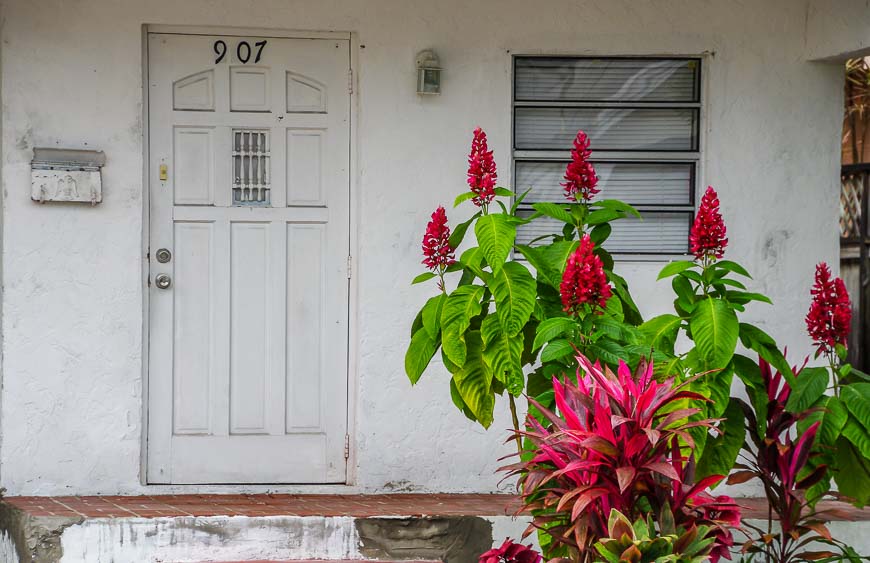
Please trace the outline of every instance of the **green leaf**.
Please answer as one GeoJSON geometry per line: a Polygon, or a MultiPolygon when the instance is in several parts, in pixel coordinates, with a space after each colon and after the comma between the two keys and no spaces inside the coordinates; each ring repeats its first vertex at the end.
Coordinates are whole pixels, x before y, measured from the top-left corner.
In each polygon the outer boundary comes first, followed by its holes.
{"type": "Polygon", "coordinates": [[[728,475],[735,463],[740,450],[745,440],[744,414],[739,404],[734,400],[730,400],[723,414],[724,420],[717,426],[722,433],[708,440],[703,455],[698,462],[696,469],[696,480],[712,475],[728,475]]]}
{"type": "Polygon", "coordinates": [[[482,252],[479,247],[473,247],[464,251],[460,257],[460,264],[466,269],[482,280],[488,281],[490,274],[482,269],[484,257],[482,252]]]}
{"type": "Polygon", "coordinates": [[[559,286],[568,258],[576,249],[579,245],[579,241],[559,241],[548,245],[539,247],[538,249],[543,260],[549,269],[558,273],[558,281],[555,288],[559,286]]]}
{"type": "Polygon", "coordinates": [[[466,359],[466,351],[465,334],[469,327],[472,318],[481,312],[481,300],[485,290],[484,286],[473,285],[459,286],[454,292],[449,295],[443,306],[441,320],[442,342],[442,349],[449,360],[458,366],[464,366],[466,359]]]}
{"type": "Polygon", "coordinates": [[[453,230],[449,238],[448,243],[453,249],[457,249],[463,241],[470,224],[482,214],[479,212],[466,221],[458,224],[453,230]]]}
{"type": "Polygon", "coordinates": [[[517,210],[519,206],[530,192],[533,191],[531,187],[524,192],[516,197],[511,207],[510,211],[512,215],[515,215],[517,210]]]}
{"type": "Polygon", "coordinates": [[[862,425],[866,428],[870,429],[870,383],[853,383],[842,387],[841,392],[841,398],[848,410],[857,420],[862,425]]]}
{"type": "Polygon", "coordinates": [[[551,341],[557,337],[572,331],[577,327],[577,322],[573,318],[565,317],[555,317],[542,321],[537,328],[533,346],[534,351],[538,349],[546,343],[551,341]]]}
{"type": "Polygon", "coordinates": [[[601,360],[606,363],[615,366],[619,364],[620,360],[625,360],[627,355],[625,349],[618,343],[611,340],[601,339],[595,343],[587,345],[588,356],[593,360],[601,360]]]}
{"type": "Polygon", "coordinates": [[[508,198],[513,197],[516,195],[513,191],[507,189],[502,187],[495,187],[494,192],[497,196],[508,197],[508,198]]]}
{"type": "Polygon", "coordinates": [[[425,272],[420,274],[413,279],[411,283],[412,285],[427,281],[437,276],[432,272],[425,272]]]}
{"type": "Polygon", "coordinates": [[[811,407],[825,392],[830,379],[829,373],[826,368],[816,367],[807,367],[800,371],[799,375],[796,379],[794,384],[786,406],[786,410],[792,413],[800,413],[811,407]]]}
{"type": "Polygon", "coordinates": [[[497,272],[493,273],[489,286],[496,303],[496,313],[505,333],[510,336],[518,334],[530,317],[533,310],[537,294],[535,281],[530,272],[520,262],[508,262],[497,272]]]}
{"type": "Polygon", "coordinates": [[[741,304],[745,304],[753,301],[757,301],[772,304],[770,298],[760,293],[740,291],[735,291],[731,290],[724,293],[729,302],[741,304]]]}
{"type": "Polygon", "coordinates": [[[493,315],[488,315],[484,320],[481,326],[481,335],[484,347],[483,358],[495,378],[502,382],[510,393],[514,396],[519,396],[523,392],[525,380],[522,367],[523,338],[516,336],[508,336],[503,330],[498,318],[493,315]]]}
{"type": "Polygon", "coordinates": [[[794,387],[795,381],[795,377],[791,367],[777,347],[774,339],[760,329],[747,323],[740,323],[739,328],[739,335],[741,343],[746,347],[751,349],[757,353],[783,375],[789,385],[794,387]]]}
{"type": "Polygon", "coordinates": [[[862,455],[865,461],[870,462],[870,431],[854,419],[850,417],[842,430],[842,435],[848,439],[856,448],[858,452],[862,455]]]}
{"type": "Polygon", "coordinates": [[[492,373],[484,361],[482,354],[482,341],[479,331],[470,331],[467,335],[467,358],[464,364],[453,376],[456,387],[463,401],[468,407],[478,422],[487,429],[492,424],[495,399],[491,388],[492,378],[492,373]]]}
{"type": "Polygon", "coordinates": [[[568,224],[576,224],[570,213],[561,205],[548,202],[537,202],[532,204],[532,207],[537,211],[547,216],[558,220],[568,224]]]}
{"type": "Polygon", "coordinates": [[[451,398],[455,406],[470,420],[476,422],[477,420],[474,414],[464,402],[453,378],[450,379],[450,390],[451,398]]]}
{"type": "Polygon", "coordinates": [[[456,207],[465,201],[469,200],[475,197],[476,193],[469,191],[461,194],[455,198],[454,203],[454,208],[456,207]]]}
{"type": "Polygon", "coordinates": [[[729,271],[736,273],[740,275],[751,279],[751,276],[746,269],[739,264],[735,262],[727,260],[723,260],[716,263],[715,266],[718,269],[729,271]]]}
{"type": "Polygon", "coordinates": [[[437,340],[441,329],[440,327],[441,321],[442,309],[447,297],[444,293],[440,295],[430,298],[424,306],[422,310],[422,319],[423,325],[428,332],[431,338],[437,340]]]}
{"type": "Polygon", "coordinates": [[[408,377],[412,384],[416,384],[422,375],[437,350],[438,344],[437,340],[431,337],[427,330],[419,330],[413,335],[405,356],[405,370],[408,377]]]}
{"type": "Polygon", "coordinates": [[[675,342],[682,322],[682,318],[671,314],[665,314],[653,318],[639,326],[639,330],[649,344],[655,349],[673,356],[675,342]]]}
{"type": "Polygon", "coordinates": [[[593,226],[607,223],[614,220],[624,217],[624,213],[610,209],[601,209],[593,211],[589,214],[586,221],[588,225],[593,226]]]}
{"type": "Polygon", "coordinates": [[[640,220],[641,214],[632,206],[620,200],[612,199],[601,199],[593,202],[591,206],[604,209],[610,209],[633,215],[640,220]]]}
{"type": "Polygon", "coordinates": [[[590,238],[595,245],[600,247],[606,240],[610,235],[612,231],[612,227],[607,223],[604,223],[597,225],[591,230],[590,234],[590,238]]]}
{"type": "Polygon", "coordinates": [[[815,403],[811,412],[797,422],[797,427],[800,434],[804,433],[808,427],[816,422],[820,422],[816,440],[818,444],[826,446],[834,446],[842,431],[849,417],[847,409],[839,398],[831,396],[822,396],[815,403]]]}
{"type": "Polygon", "coordinates": [[[674,276],[696,265],[693,261],[682,260],[680,261],[673,261],[664,266],[658,275],[657,280],[659,280],[673,276],[674,276]]]}
{"type": "Polygon", "coordinates": [[[550,341],[541,354],[541,362],[547,362],[563,358],[574,353],[574,347],[568,340],[562,339],[550,341]]]}
{"type": "Polygon", "coordinates": [[[701,360],[706,370],[722,368],[729,363],[734,353],[738,339],[739,325],[736,313],[722,300],[707,297],[697,303],[689,321],[690,330],[701,360]]]}
{"type": "Polygon", "coordinates": [[[516,226],[507,220],[508,216],[503,214],[491,214],[480,217],[475,224],[475,233],[481,250],[491,268],[493,273],[497,273],[502,267],[507,259],[514,244],[516,233],[516,226]]]}
{"type": "Polygon", "coordinates": [[[870,460],[866,459],[848,439],[842,436],[837,440],[835,456],[836,464],[839,470],[835,474],[835,479],[840,493],[855,500],[855,505],[864,506],[870,498],[870,460]]]}

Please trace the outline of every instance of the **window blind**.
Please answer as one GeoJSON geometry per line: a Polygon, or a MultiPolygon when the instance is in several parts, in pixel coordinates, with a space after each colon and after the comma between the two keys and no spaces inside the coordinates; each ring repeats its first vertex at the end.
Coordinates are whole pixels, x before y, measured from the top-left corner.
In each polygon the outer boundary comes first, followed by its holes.
{"type": "MultiPolygon", "coordinates": [[[[612,223],[613,231],[605,246],[613,254],[684,254],[688,252],[688,233],[693,215],[699,160],[701,60],[694,58],[653,58],[515,57],[513,104],[514,189],[520,193],[531,189],[520,210],[532,214],[531,204],[544,201],[558,202],[565,201],[561,185],[573,140],[578,130],[584,130],[590,138],[594,164],[599,178],[600,198],[625,200],[641,211],[642,219],[622,219],[612,223]]],[[[560,224],[545,218],[540,218],[520,229],[518,239],[523,245],[543,235],[561,231],[560,224]]]]}

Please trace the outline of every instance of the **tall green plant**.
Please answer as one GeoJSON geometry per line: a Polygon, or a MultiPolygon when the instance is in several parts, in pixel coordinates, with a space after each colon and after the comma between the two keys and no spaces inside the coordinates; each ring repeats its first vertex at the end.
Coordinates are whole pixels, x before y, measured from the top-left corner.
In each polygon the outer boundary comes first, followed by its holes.
{"type": "Polygon", "coordinates": [[[636,327],[642,320],[624,279],[613,272],[613,258],[601,247],[611,232],[610,222],[638,212],[620,201],[603,199],[591,201],[596,192],[597,179],[589,159],[588,140],[582,132],[578,134],[565,177],[566,204],[533,202],[534,214],[527,214],[518,209],[529,192],[519,195],[496,185],[497,171],[483,131],[476,129],[469,158],[468,183],[470,191],[457,196],[454,207],[469,201],[479,209],[470,219],[451,230],[447,226],[446,215],[433,215],[423,245],[430,271],[416,277],[414,283],[436,279],[441,292],[427,301],[412,323],[411,339],[405,358],[406,373],[413,384],[418,381],[437,352],[451,375],[450,391],[454,404],[469,418],[488,428],[494,417],[495,396],[508,392],[515,427],[519,425],[514,400],[525,391],[532,395],[538,394],[533,381],[544,381],[551,375],[575,367],[574,346],[590,357],[616,366],[620,358],[639,357],[643,353],[636,327]],[[606,275],[607,285],[615,298],[605,300],[603,308],[589,303],[567,307],[560,291],[568,258],[579,251],[584,234],[589,242],[584,250],[597,258],[606,275]],[[548,218],[561,222],[561,231],[526,245],[517,243],[516,236],[519,225],[548,218]],[[476,243],[454,258],[470,229],[475,233],[476,243]],[[456,287],[448,289],[445,275],[455,273],[456,287]],[[539,364],[538,370],[528,381],[525,372],[539,364]],[[514,252],[519,253],[526,260],[511,260],[514,252]]]}
{"type": "Polygon", "coordinates": [[[739,316],[752,301],[771,303],[765,295],[749,291],[739,278],[750,279],[748,271],[736,262],[722,259],[727,246],[726,227],[720,212],[718,195],[712,187],[707,187],[690,232],[690,250],[695,259],[670,262],[660,271],[659,279],[670,279],[675,296],[674,313],[659,315],[641,325],[640,330],[649,345],[668,359],[661,363],[664,373],[706,374],[693,383],[692,389],[712,399],[706,406],[703,416],[722,419],[714,436],[703,430],[693,431],[699,457],[698,470],[700,475],[727,474],[734,465],[744,437],[742,415],[739,405],[730,397],[733,375],[749,379],[752,370],[757,371],[757,364],[735,352],[739,343],[755,351],[792,380],[794,376],[772,337],[754,325],[740,321],[739,316]],[[691,344],[686,351],[678,351],[674,345],[682,333],[691,344]]]}

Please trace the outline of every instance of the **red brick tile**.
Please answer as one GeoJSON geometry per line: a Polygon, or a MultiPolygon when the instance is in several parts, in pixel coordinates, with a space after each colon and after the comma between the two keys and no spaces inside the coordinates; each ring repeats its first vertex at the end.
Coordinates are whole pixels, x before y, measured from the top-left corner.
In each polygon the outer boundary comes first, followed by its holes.
{"type": "MultiPolygon", "coordinates": [[[[393,494],[379,495],[356,495],[230,494],[224,495],[182,494],[184,495],[23,497],[7,497],[2,500],[10,505],[35,516],[83,516],[93,518],[199,516],[241,515],[248,516],[350,516],[354,517],[411,516],[513,515],[521,507],[518,498],[512,495],[393,494]]],[[[821,503],[819,509],[835,511],[829,515],[833,520],[846,518],[870,520],[870,510],[859,510],[841,503],[821,503]]],[[[738,499],[747,517],[766,517],[767,507],[764,499],[738,499]]]]}

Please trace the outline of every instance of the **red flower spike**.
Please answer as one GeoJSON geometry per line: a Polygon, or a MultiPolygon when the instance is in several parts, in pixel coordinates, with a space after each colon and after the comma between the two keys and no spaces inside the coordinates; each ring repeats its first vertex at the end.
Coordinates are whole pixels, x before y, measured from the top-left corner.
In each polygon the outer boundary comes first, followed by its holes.
{"type": "Polygon", "coordinates": [[[595,189],[599,180],[593,166],[589,160],[591,153],[589,149],[590,142],[586,134],[581,130],[576,135],[571,153],[572,161],[567,165],[564,178],[567,182],[560,184],[564,187],[565,197],[571,201],[588,201],[601,190],[595,189]]]}
{"type": "Polygon", "coordinates": [[[564,311],[577,315],[584,304],[588,304],[594,309],[598,307],[604,310],[607,300],[612,296],[612,291],[606,277],[600,257],[594,254],[594,244],[587,233],[581,240],[579,246],[568,259],[560,287],[561,297],[564,311]]]}
{"type": "Polygon", "coordinates": [[[708,258],[722,258],[728,243],[726,236],[726,228],[719,210],[720,203],[717,192],[709,185],[702,199],[701,204],[690,232],[690,251],[699,261],[708,258]]]}
{"type": "Polygon", "coordinates": [[[441,271],[455,262],[454,248],[449,244],[450,231],[444,206],[439,206],[432,215],[425,232],[422,243],[422,250],[425,257],[422,263],[431,270],[441,271]]]}
{"type": "Polygon", "coordinates": [[[813,299],[806,320],[807,330],[817,347],[818,353],[827,353],[833,350],[837,344],[847,345],[848,339],[851,329],[851,305],[848,293],[841,278],[832,279],[832,274],[826,263],[822,262],[816,266],[815,280],[811,293],[813,299]]]}
{"type": "Polygon", "coordinates": [[[498,548],[494,548],[482,554],[479,559],[479,563],[542,563],[542,555],[530,547],[515,543],[511,539],[506,539],[504,543],[498,548]]]}
{"type": "Polygon", "coordinates": [[[468,160],[469,167],[467,173],[468,177],[467,181],[470,189],[475,195],[472,199],[473,203],[479,207],[490,204],[495,195],[494,190],[497,179],[497,172],[492,151],[488,150],[487,137],[485,132],[479,127],[474,130],[474,135],[468,160]]]}

